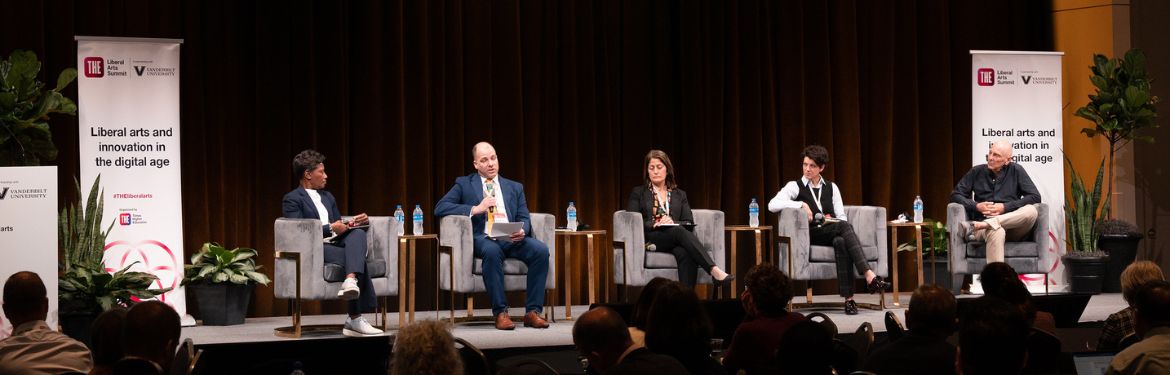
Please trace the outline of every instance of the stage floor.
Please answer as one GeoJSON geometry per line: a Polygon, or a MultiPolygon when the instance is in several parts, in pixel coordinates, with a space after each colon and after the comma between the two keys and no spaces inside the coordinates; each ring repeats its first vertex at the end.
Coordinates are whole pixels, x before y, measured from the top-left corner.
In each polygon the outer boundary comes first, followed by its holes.
{"type": "MultiPolygon", "coordinates": [[[[516,331],[498,331],[488,322],[459,324],[454,327],[453,334],[482,349],[559,346],[572,346],[571,330],[573,321],[564,319],[564,310],[562,305],[556,309],[557,321],[552,321],[549,329],[540,330],[523,327],[518,321],[516,331]]],[[[248,318],[244,325],[228,326],[203,326],[185,327],[182,331],[183,338],[191,338],[196,345],[233,344],[342,338],[341,332],[309,334],[297,339],[279,337],[273,334],[275,327],[291,325],[291,317],[248,318]]],[[[894,311],[904,323],[905,308],[891,306],[887,295],[887,310],[881,311],[862,309],[858,315],[846,315],[839,309],[801,309],[796,311],[807,314],[816,310],[832,318],[843,334],[851,333],[864,322],[871,322],[876,332],[884,332],[884,311],[894,311]]],[[[1078,321],[1084,323],[1103,321],[1112,313],[1127,306],[1120,294],[1101,294],[1092,296],[1078,321]]],[[[341,324],[346,319],[344,315],[303,316],[303,324],[341,324]]],[[[435,311],[415,312],[416,320],[445,318],[449,315],[446,310],[437,315],[435,311]]],[[[397,312],[388,315],[391,328],[383,335],[391,336],[396,332],[398,319],[397,312]]],[[[842,302],[842,298],[834,295],[814,296],[815,302],[842,302]]],[[[878,303],[878,295],[859,295],[855,298],[860,302],[878,303]]],[[[578,317],[587,310],[589,306],[573,306],[573,317],[578,317]]],[[[477,317],[490,317],[490,310],[483,309],[474,311],[477,317]]],[[[511,311],[512,316],[520,316],[524,312],[518,308],[511,311]]],[[[374,314],[367,314],[366,318],[373,324],[376,320],[374,314]]],[[[904,306],[909,300],[909,296],[905,294],[902,300],[904,306]]],[[[793,302],[803,302],[804,297],[797,297],[793,302]]],[[[456,311],[456,316],[460,316],[465,310],[456,311]]]]}

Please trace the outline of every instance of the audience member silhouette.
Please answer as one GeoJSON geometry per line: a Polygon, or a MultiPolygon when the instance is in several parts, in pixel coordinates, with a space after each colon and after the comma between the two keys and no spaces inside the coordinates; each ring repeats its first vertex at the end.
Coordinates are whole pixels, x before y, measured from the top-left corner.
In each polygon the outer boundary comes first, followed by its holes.
{"type": "Polygon", "coordinates": [[[3,310],[13,327],[12,335],[0,341],[0,374],[39,374],[88,373],[93,366],[90,351],[84,344],[50,328],[46,322],[49,306],[46,288],[41,278],[36,273],[25,271],[12,274],[6,281],[3,287],[3,310]]]}
{"type": "Polygon", "coordinates": [[[863,364],[862,369],[879,374],[955,374],[955,347],[946,341],[954,331],[956,323],[956,300],[951,292],[936,285],[922,285],[914,291],[905,318],[909,332],[902,338],[874,351],[863,364]]]}
{"type": "Polygon", "coordinates": [[[422,320],[406,325],[400,329],[394,341],[390,374],[395,375],[401,374],[442,375],[463,375],[463,365],[456,347],[448,323],[441,321],[422,320]]]}
{"type": "Polygon", "coordinates": [[[163,374],[169,370],[179,344],[181,325],[179,316],[173,308],[163,302],[151,300],[135,304],[127,311],[123,326],[123,347],[124,357],[114,365],[114,374],[163,374]]]}
{"type": "Polygon", "coordinates": [[[710,341],[712,334],[712,325],[707,314],[700,304],[694,291],[678,282],[671,282],[660,289],[654,300],[647,318],[646,337],[646,346],[653,352],[673,357],[685,366],[691,374],[725,374],[723,367],[711,357],[710,341]]]}
{"type": "Polygon", "coordinates": [[[776,368],[779,374],[806,375],[822,375],[835,374],[832,366],[834,345],[833,338],[834,334],[825,329],[821,324],[808,320],[804,320],[789,328],[780,340],[776,355],[776,368]]]}
{"type": "Polygon", "coordinates": [[[745,321],[737,327],[723,361],[728,373],[736,373],[743,368],[748,374],[767,373],[774,373],[775,353],[781,338],[790,327],[804,320],[803,315],[786,310],[793,295],[791,280],[773,264],[765,263],[754,266],[745,276],[745,289],[740,296],[746,313],[745,321]]]}
{"type": "Polygon", "coordinates": [[[1055,319],[1050,313],[1037,310],[1030,293],[1027,288],[1019,278],[1019,274],[1008,263],[994,262],[986,265],[980,274],[980,282],[986,295],[994,296],[1016,305],[1023,311],[1031,326],[1050,334],[1055,334],[1055,319]]]}
{"type": "Polygon", "coordinates": [[[1122,351],[1114,357],[1106,374],[1137,375],[1170,374],[1170,282],[1162,280],[1155,280],[1140,286],[1133,295],[1133,301],[1136,312],[1136,331],[1143,339],[1122,351]]]}
{"type": "Polygon", "coordinates": [[[1123,338],[1135,334],[1136,318],[1135,320],[1134,295],[1139,287],[1149,282],[1159,280],[1165,280],[1163,272],[1156,263],[1146,260],[1131,263],[1120,275],[1121,290],[1122,296],[1129,306],[1110,315],[1105,322],[1097,346],[1097,351],[1117,351],[1122,349],[1119,344],[1123,338]]]}
{"type": "Polygon", "coordinates": [[[122,333],[124,321],[127,313],[126,309],[118,307],[104,312],[97,317],[92,324],[90,330],[92,339],[91,346],[94,368],[88,373],[92,375],[105,375],[113,373],[114,365],[124,356],[122,348],[123,337],[122,333]]]}
{"type": "Polygon", "coordinates": [[[591,372],[602,374],[620,374],[641,375],[658,373],[667,374],[680,374],[688,372],[684,366],[671,356],[653,353],[649,349],[636,345],[631,338],[626,325],[619,314],[607,307],[599,307],[590,310],[581,316],[573,326],[573,341],[577,348],[579,355],[587,359],[591,372]]]}
{"type": "Polygon", "coordinates": [[[968,303],[959,325],[959,346],[957,350],[956,373],[965,375],[1001,374],[1019,374],[1023,370],[1027,355],[1026,339],[1030,330],[1025,315],[1017,306],[998,298],[990,296],[983,296],[968,303]]]}
{"type": "Polygon", "coordinates": [[[643,287],[639,296],[633,307],[631,319],[633,324],[629,328],[630,335],[636,346],[645,346],[645,331],[650,309],[659,290],[673,281],[669,279],[661,277],[656,277],[652,279],[643,287]]]}

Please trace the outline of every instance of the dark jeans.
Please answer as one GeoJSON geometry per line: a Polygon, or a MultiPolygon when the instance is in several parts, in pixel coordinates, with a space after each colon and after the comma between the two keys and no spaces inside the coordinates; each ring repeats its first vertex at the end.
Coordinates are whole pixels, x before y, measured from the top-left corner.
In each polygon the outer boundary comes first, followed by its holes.
{"type": "Polygon", "coordinates": [[[810,227],[810,244],[821,246],[833,246],[835,253],[839,293],[843,297],[853,297],[853,290],[854,276],[849,268],[856,268],[858,275],[870,270],[858,238],[849,222],[843,221],[841,222],[829,223],[819,227],[810,227]]]}
{"type": "Polygon", "coordinates": [[[377,299],[371,279],[367,275],[366,265],[367,247],[367,236],[364,229],[351,229],[329,243],[324,244],[324,262],[342,265],[347,273],[354,273],[357,279],[360,290],[359,298],[346,302],[349,315],[356,315],[366,311],[374,311],[377,307],[377,299]]]}
{"type": "Polygon", "coordinates": [[[701,243],[693,233],[680,226],[671,226],[647,230],[645,236],[646,241],[655,245],[658,251],[670,251],[675,256],[679,281],[685,285],[692,287],[696,286],[697,272],[700,268],[709,273],[715,265],[701,243]]]}
{"type": "Polygon", "coordinates": [[[521,241],[514,243],[507,239],[495,240],[482,236],[474,236],[474,257],[482,258],[483,280],[490,299],[494,316],[508,310],[504,281],[504,258],[512,258],[519,259],[527,265],[527,275],[525,313],[534,311],[539,314],[543,310],[545,286],[547,281],[549,262],[549,251],[547,245],[532,237],[526,237],[521,241]]]}

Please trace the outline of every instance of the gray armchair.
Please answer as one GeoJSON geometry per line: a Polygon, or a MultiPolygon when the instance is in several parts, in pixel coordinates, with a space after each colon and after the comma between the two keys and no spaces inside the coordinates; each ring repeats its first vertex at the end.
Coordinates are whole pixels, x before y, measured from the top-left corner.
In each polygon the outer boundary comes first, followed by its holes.
{"type": "MultiPolygon", "coordinates": [[[[780,268],[788,273],[793,280],[831,280],[837,278],[835,253],[832,246],[821,246],[811,245],[809,234],[809,222],[804,211],[798,208],[784,208],[778,215],[778,235],[780,239],[780,268]]],[[[885,208],[873,206],[847,206],[845,208],[846,217],[860,240],[867,262],[872,270],[879,276],[888,277],[889,272],[887,242],[887,221],[885,208]]],[[[821,304],[814,304],[812,300],[812,291],[811,287],[806,290],[806,302],[798,307],[825,307],[838,305],[833,303],[821,304]]],[[[858,303],[859,306],[873,309],[884,309],[884,290],[878,305],[858,303]]],[[[859,278],[864,276],[855,275],[859,278]]]]}
{"type": "MultiPolygon", "coordinates": [[[[439,269],[448,271],[448,275],[440,275],[439,280],[440,289],[452,292],[450,308],[452,318],[454,314],[454,293],[466,293],[467,318],[472,318],[473,300],[471,293],[486,291],[482,276],[482,259],[474,256],[471,219],[466,216],[452,215],[440,218],[439,245],[447,248],[440,254],[439,269]]],[[[549,269],[545,290],[555,289],[556,265],[555,217],[551,214],[531,213],[530,218],[533,237],[547,245],[549,250],[549,269]]],[[[527,267],[522,260],[515,259],[504,259],[504,282],[506,291],[522,291],[526,289],[527,267]]]]}
{"type": "MultiPolygon", "coordinates": [[[[274,224],[275,243],[274,292],[276,298],[293,299],[293,326],[276,328],[275,335],[287,337],[300,337],[302,331],[339,331],[342,325],[301,326],[301,300],[335,300],[346,275],[342,266],[325,262],[320,219],[295,219],[277,218],[274,224]]],[[[393,217],[370,216],[367,231],[367,271],[378,297],[382,328],[387,328],[387,296],[397,296],[399,290],[398,275],[393,271],[398,261],[397,245],[397,230],[400,225],[393,217]]]]}
{"type": "MultiPolygon", "coordinates": [[[[1050,245],[1049,228],[1049,209],[1047,204],[1040,203],[1036,205],[1037,219],[1031,236],[1020,242],[1006,242],[1004,250],[1005,262],[1019,273],[1043,273],[1045,277],[1045,286],[1047,292],[1048,284],[1047,276],[1050,268],[1056,260],[1058,254],[1048,251],[1050,245]]],[[[962,235],[961,222],[969,220],[964,207],[956,202],[947,205],[947,226],[950,236],[948,245],[951,271],[953,279],[952,289],[957,293],[962,289],[965,275],[980,273],[987,263],[985,242],[979,241],[969,241],[962,235]]]]}
{"type": "MultiPolygon", "coordinates": [[[[656,276],[678,281],[677,263],[670,250],[646,251],[644,224],[641,213],[629,211],[616,211],[614,215],[613,231],[614,249],[614,283],[628,287],[635,286],[644,286],[656,276]]],[[[707,250],[715,264],[722,269],[726,269],[725,242],[725,214],[719,210],[692,209],[695,222],[694,233],[707,250]]],[[[701,272],[697,279],[697,283],[712,283],[709,275],[701,272]]]]}

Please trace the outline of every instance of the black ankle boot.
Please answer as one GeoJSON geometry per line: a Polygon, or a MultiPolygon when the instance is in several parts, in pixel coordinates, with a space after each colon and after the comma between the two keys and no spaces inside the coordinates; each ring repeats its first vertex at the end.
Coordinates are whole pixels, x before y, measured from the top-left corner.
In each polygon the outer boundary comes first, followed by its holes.
{"type": "Polygon", "coordinates": [[[850,315],[857,315],[859,312],[857,304],[854,300],[846,300],[844,307],[845,314],[850,315]]]}

